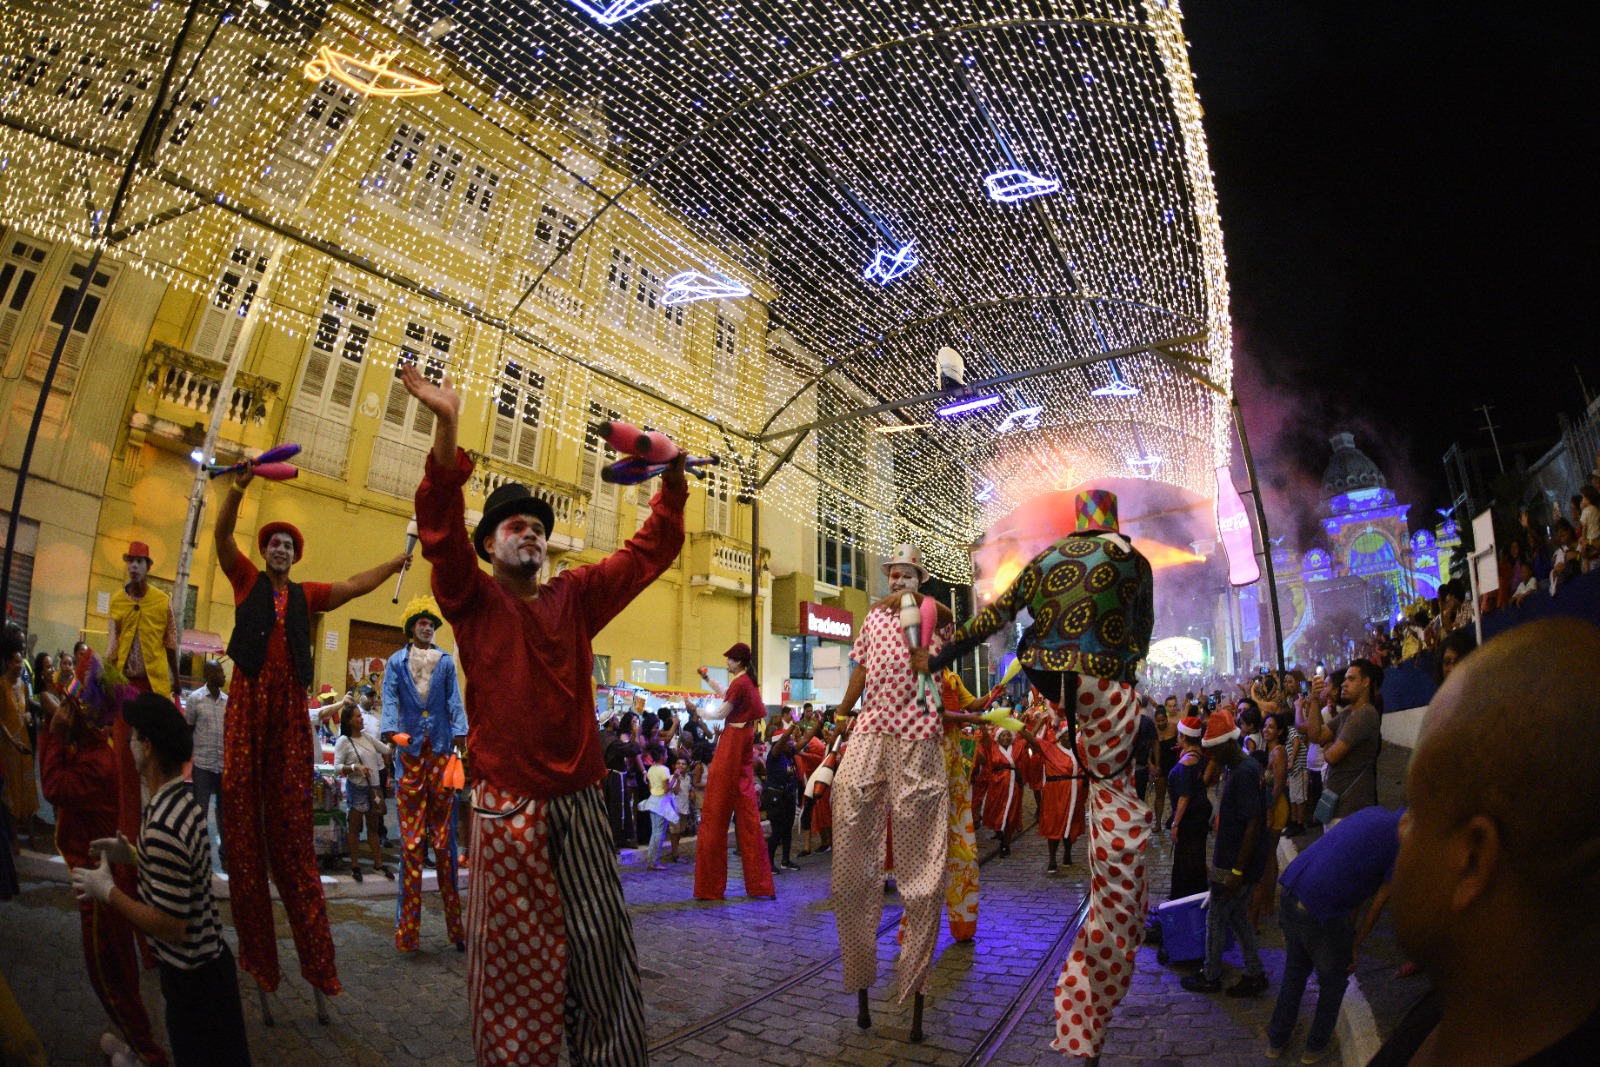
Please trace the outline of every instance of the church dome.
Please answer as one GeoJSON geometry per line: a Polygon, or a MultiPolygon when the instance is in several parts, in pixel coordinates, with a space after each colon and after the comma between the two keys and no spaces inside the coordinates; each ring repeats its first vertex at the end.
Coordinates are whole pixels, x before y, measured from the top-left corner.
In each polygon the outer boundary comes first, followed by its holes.
{"type": "Polygon", "coordinates": [[[1325,472],[1322,487],[1322,500],[1327,501],[1336,496],[1364,489],[1386,489],[1386,477],[1368,456],[1356,447],[1353,433],[1341,432],[1330,438],[1333,455],[1325,472]]]}

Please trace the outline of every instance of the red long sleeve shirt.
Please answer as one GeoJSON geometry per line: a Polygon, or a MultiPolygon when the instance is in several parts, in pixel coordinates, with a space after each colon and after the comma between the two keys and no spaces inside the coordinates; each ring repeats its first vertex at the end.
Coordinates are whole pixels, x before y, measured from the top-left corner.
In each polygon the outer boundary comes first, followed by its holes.
{"type": "Polygon", "coordinates": [[[462,488],[474,468],[460,449],[454,469],[441,468],[430,453],[415,499],[421,550],[432,566],[432,589],[445,618],[455,630],[460,663],[469,681],[465,695],[474,777],[519,796],[543,800],[570,794],[598,783],[604,776],[591,682],[593,667],[592,638],[673,562],[683,544],[686,491],[663,488],[652,498],[650,518],[623,547],[600,562],[560,573],[530,601],[522,601],[483,570],[467,533],[462,488]]]}
{"type": "Polygon", "coordinates": [[[64,858],[73,866],[89,866],[88,844],[96,838],[114,836],[117,831],[118,804],[116,755],[107,741],[92,737],[85,737],[82,744],[69,744],[48,728],[40,730],[38,735],[42,791],[57,813],[57,845],[64,858]]]}

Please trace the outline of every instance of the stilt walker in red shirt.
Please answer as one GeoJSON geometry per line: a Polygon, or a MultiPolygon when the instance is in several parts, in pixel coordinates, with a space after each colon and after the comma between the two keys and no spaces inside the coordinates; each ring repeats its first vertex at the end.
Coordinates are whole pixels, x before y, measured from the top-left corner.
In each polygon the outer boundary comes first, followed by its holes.
{"type": "Polygon", "coordinates": [[[255,977],[263,993],[276,990],[280,980],[274,919],[267,883],[269,870],[287,914],[304,977],[316,992],[319,1021],[328,1021],[321,997],[341,992],[313,840],[312,821],[312,732],[307,712],[307,696],[314,679],[311,640],[312,617],[370,592],[401,570],[410,558],[404,554],[342,581],[329,584],[290,581],[290,568],[305,556],[301,532],[288,522],[269,522],[258,530],[257,542],[266,570],[258,569],[238,547],[233,536],[240,506],[254,473],[248,468],[236,474],[219,510],[214,533],[218,561],[232,584],[236,609],[235,626],[226,652],[234,662],[224,737],[223,825],[228,848],[231,903],[239,944],[239,968],[255,977]]]}
{"type": "Polygon", "coordinates": [[[463,491],[473,464],[456,445],[461,398],[448,377],[436,386],[407,364],[400,380],[435,416],[435,436],[415,502],[423,554],[432,565],[432,588],[445,619],[453,627],[467,682],[465,696],[473,766],[472,880],[467,913],[468,981],[477,1064],[557,1065],[564,1032],[572,1067],[631,1067],[646,1064],[645,1020],[636,951],[600,784],[606,775],[594,706],[592,638],[671,565],[682,545],[686,486],[682,456],[669,465],[647,521],[623,547],[602,561],[540,580],[555,514],[548,503],[520,484],[508,483],[491,492],[476,530],[467,535],[463,491]],[[492,564],[493,577],[479,569],[479,559],[492,564]]]}
{"type": "Polygon", "coordinates": [[[741,641],[728,649],[724,656],[732,680],[725,690],[701,668],[701,676],[722,700],[718,708],[702,709],[702,717],[709,721],[726,720],[708,772],[695,853],[694,898],[705,900],[723,900],[728,876],[727,834],[730,817],[735,824],[746,891],[753,898],[774,898],[775,888],[766,842],[762,834],[753,771],[754,728],[764,717],[765,710],[758,687],[750,674],[751,648],[741,641]]]}

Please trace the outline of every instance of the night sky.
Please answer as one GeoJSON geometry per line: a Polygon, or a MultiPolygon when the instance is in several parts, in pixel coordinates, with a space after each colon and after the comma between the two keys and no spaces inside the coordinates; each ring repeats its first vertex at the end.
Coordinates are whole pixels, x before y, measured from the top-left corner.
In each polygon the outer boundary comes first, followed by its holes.
{"type": "Polygon", "coordinates": [[[1185,18],[1216,178],[1232,292],[1237,374],[1253,447],[1279,493],[1303,497],[1326,464],[1328,433],[1347,426],[1418,509],[1447,503],[1441,457],[1450,444],[1489,446],[1476,405],[1491,402],[1502,443],[1556,439],[1555,412],[1582,409],[1577,363],[1592,394],[1600,391],[1600,357],[1586,329],[1594,314],[1595,172],[1580,160],[1596,149],[1594,31],[1591,6],[1482,3],[1450,5],[1289,0],[1190,0],[1185,18]]]}

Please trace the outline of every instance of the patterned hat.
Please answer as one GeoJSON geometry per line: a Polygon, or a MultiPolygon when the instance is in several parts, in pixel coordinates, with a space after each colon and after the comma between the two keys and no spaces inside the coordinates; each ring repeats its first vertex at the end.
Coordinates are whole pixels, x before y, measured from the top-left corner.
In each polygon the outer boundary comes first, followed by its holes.
{"type": "Polygon", "coordinates": [[[881,565],[882,573],[887,577],[892,566],[899,565],[911,566],[919,572],[921,582],[926,583],[930,577],[929,573],[924,567],[920,550],[909,544],[904,544],[897,547],[894,556],[881,565]]]}
{"type": "Polygon", "coordinates": [[[402,627],[408,638],[410,637],[413,623],[418,619],[424,617],[431,618],[436,628],[444,625],[435,597],[424,595],[414,597],[409,601],[404,610],[402,627]]]}
{"type": "Polygon", "coordinates": [[[1105,531],[1117,532],[1119,528],[1118,519],[1118,503],[1116,494],[1108,490],[1098,489],[1088,489],[1079,493],[1075,499],[1076,532],[1105,531]]]}
{"type": "Polygon", "coordinates": [[[1193,739],[1201,738],[1205,732],[1205,722],[1197,715],[1190,715],[1180,720],[1176,728],[1180,734],[1193,739]]]}
{"type": "Polygon", "coordinates": [[[340,699],[331,684],[325,683],[320,687],[317,697],[317,700],[320,705],[325,707],[339,700],[340,699]]]}
{"type": "Polygon", "coordinates": [[[1241,733],[1232,715],[1228,711],[1220,709],[1212,712],[1207,719],[1202,746],[1206,748],[1212,748],[1240,738],[1241,733]]]}

